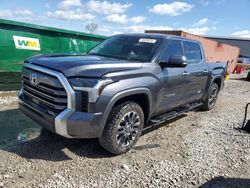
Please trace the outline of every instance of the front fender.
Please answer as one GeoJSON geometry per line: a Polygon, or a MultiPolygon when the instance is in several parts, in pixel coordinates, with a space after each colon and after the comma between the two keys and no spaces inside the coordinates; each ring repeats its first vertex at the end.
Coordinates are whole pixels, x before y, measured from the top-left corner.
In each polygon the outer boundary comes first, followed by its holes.
{"type": "Polygon", "coordinates": [[[147,88],[132,88],[134,89],[130,89],[122,91],[113,96],[111,100],[109,102],[105,110],[102,119],[102,121],[103,129],[106,124],[106,122],[110,113],[116,102],[125,97],[126,97],[137,94],[146,94],[149,100],[149,114],[153,113],[152,112],[152,108],[153,104],[152,105],[153,98],[152,100],[152,95],[151,91],[147,88]]]}

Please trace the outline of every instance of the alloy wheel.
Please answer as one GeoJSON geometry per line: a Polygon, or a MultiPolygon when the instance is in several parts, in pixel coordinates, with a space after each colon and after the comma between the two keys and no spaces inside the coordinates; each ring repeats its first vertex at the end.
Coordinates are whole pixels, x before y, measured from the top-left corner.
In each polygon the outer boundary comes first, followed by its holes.
{"type": "Polygon", "coordinates": [[[139,131],[139,127],[141,122],[140,117],[138,113],[134,111],[130,111],[125,114],[121,120],[117,128],[117,132],[116,136],[117,144],[121,146],[122,147],[127,147],[132,144],[137,136],[139,131]]]}
{"type": "Polygon", "coordinates": [[[209,105],[212,106],[214,105],[217,99],[218,93],[218,88],[217,87],[213,87],[211,90],[209,98],[209,105]]]}

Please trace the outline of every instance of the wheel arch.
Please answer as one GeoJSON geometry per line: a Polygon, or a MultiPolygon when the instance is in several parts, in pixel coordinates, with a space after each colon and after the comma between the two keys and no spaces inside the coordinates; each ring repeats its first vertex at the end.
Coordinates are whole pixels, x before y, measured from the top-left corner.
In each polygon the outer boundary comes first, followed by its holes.
{"type": "Polygon", "coordinates": [[[210,85],[210,86],[214,83],[218,84],[219,88],[220,91],[222,84],[222,78],[220,77],[215,77],[212,81],[210,85]]]}
{"type": "Polygon", "coordinates": [[[138,104],[139,104],[143,111],[144,115],[144,119],[146,122],[149,116],[150,110],[150,108],[149,99],[147,94],[143,93],[137,93],[139,94],[135,94],[123,97],[116,101],[114,105],[113,106],[113,107],[118,105],[124,102],[128,101],[132,101],[138,104]]]}
{"type": "Polygon", "coordinates": [[[123,91],[118,93],[114,96],[112,98],[107,106],[107,107],[103,115],[103,119],[102,122],[105,127],[106,123],[106,122],[111,111],[114,106],[126,101],[133,101],[137,103],[141,106],[144,113],[145,119],[146,122],[150,116],[150,115],[152,112],[152,95],[149,89],[145,88],[134,88],[136,89],[131,89],[123,91]]]}
{"type": "Polygon", "coordinates": [[[201,100],[203,102],[205,101],[208,95],[209,88],[210,88],[213,83],[214,83],[218,84],[219,88],[219,92],[223,87],[223,82],[224,82],[222,77],[220,76],[212,76],[211,75],[210,80],[207,84],[205,90],[205,92],[201,100]]]}

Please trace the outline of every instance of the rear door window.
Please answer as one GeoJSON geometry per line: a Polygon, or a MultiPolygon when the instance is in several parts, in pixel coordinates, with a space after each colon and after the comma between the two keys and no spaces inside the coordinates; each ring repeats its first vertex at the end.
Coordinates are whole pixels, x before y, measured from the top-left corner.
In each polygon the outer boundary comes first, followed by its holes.
{"type": "Polygon", "coordinates": [[[202,55],[200,45],[197,43],[187,41],[183,41],[184,53],[184,55],[187,59],[189,63],[199,63],[202,59],[202,55]]]}
{"type": "Polygon", "coordinates": [[[183,54],[183,50],[181,41],[177,40],[170,40],[166,48],[164,49],[161,59],[165,60],[167,62],[169,61],[170,57],[178,55],[182,56],[183,54]]]}

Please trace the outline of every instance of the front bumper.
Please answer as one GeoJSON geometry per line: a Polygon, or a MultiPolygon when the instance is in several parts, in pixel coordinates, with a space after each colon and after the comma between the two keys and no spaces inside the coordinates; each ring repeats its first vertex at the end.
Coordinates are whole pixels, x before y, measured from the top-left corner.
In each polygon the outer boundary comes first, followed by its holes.
{"type": "Polygon", "coordinates": [[[96,138],[101,136],[103,130],[103,126],[100,123],[102,118],[102,114],[100,113],[95,113],[77,112],[73,110],[67,109],[66,109],[59,114],[59,115],[54,118],[44,113],[33,107],[27,103],[23,100],[22,99],[21,95],[19,95],[19,109],[26,115],[31,119],[43,127],[55,133],[68,138],[96,138]]]}
{"type": "MultiPolygon", "coordinates": [[[[28,63],[24,63],[23,67],[28,69],[34,71],[47,75],[52,76],[58,79],[65,90],[67,94],[67,106],[64,110],[52,115],[45,109],[41,107],[39,100],[37,105],[37,102],[31,101],[34,99],[29,100],[25,97],[23,88],[21,89],[18,95],[19,101],[19,106],[21,111],[33,120],[42,126],[53,132],[65,137],[70,138],[96,138],[101,136],[104,126],[102,122],[103,113],[95,113],[81,112],[77,110],[77,101],[77,97],[76,93],[73,89],[69,83],[67,79],[62,73],[39,66],[28,63]]],[[[44,76],[43,80],[47,80],[47,76],[44,76]]],[[[46,81],[50,83],[50,80],[46,81]]]]}
{"type": "MultiPolygon", "coordinates": [[[[47,113],[46,109],[41,108],[40,103],[37,105],[37,102],[32,101],[33,99],[30,101],[25,98],[23,89],[21,89],[18,95],[19,100],[19,104],[20,110],[33,120],[49,130],[62,136],[69,138],[93,138],[100,137],[104,128],[104,123],[102,123],[102,113],[95,113],[81,112],[77,110],[77,102],[81,101],[77,101],[76,93],[73,89],[69,83],[67,79],[62,73],[39,66],[29,63],[24,63],[23,67],[30,70],[54,77],[58,79],[65,90],[67,94],[67,106],[64,110],[57,113],[53,115],[47,113]]],[[[43,79],[48,78],[45,75],[43,79]]]]}

